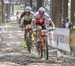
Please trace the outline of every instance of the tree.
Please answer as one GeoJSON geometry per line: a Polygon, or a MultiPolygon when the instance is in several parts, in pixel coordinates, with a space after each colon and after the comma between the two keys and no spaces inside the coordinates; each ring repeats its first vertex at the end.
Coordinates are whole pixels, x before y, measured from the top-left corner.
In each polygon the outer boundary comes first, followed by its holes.
{"type": "Polygon", "coordinates": [[[72,1],[71,4],[71,20],[75,25],[75,0],[70,0],[72,1]]]}
{"type": "Polygon", "coordinates": [[[52,0],[52,18],[55,23],[55,24],[57,27],[61,27],[62,25],[62,20],[66,18],[67,16],[68,18],[68,0],[52,0]]]}
{"type": "Polygon", "coordinates": [[[32,0],[30,0],[30,5],[32,8],[32,0]]]}
{"type": "Polygon", "coordinates": [[[54,22],[56,26],[56,27],[60,27],[61,23],[62,11],[62,0],[52,0],[52,19],[54,22]]]}
{"type": "Polygon", "coordinates": [[[37,0],[37,11],[39,8],[40,7],[42,6],[42,0],[37,0]]]}

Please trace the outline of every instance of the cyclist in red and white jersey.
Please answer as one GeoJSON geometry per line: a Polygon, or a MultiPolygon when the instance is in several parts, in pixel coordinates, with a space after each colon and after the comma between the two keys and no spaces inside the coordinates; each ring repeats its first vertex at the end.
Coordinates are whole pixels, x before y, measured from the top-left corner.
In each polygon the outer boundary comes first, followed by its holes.
{"type": "Polygon", "coordinates": [[[32,21],[33,25],[33,29],[35,24],[35,29],[33,31],[34,36],[36,41],[37,42],[41,41],[42,48],[44,45],[44,38],[46,38],[45,35],[47,33],[46,28],[47,30],[47,25],[50,26],[52,26],[52,29],[55,29],[55,25],[47,13],[43,7],[40,7],[36,13],[34,14],[33,23],[32,21]]]}
{"type": "Polygon", "coordinates": [[[37,25],[41,26],[43,28],[41,29],[46,29],[46,26],[47,24],[53,26],[51,27],[55,28],[55,26],[53,22],[43,7],[40,7],[36,13],[35,12],[33,22],[37,25]]]}

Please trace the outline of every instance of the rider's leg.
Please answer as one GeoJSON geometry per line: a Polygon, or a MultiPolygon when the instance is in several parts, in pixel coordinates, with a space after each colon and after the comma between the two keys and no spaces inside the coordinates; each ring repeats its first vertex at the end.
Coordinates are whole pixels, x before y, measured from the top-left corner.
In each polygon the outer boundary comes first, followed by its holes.
{"type": "Polygon", "coordinates": [[[25,29],[24,34],[24,45],[25,49],[27,46],[27,42],[26,37],[27,33],[27,29],[25,29]]]}
{"type": "Polygon", "coordinates": [[[32,47],[34,46],[34,35],[31,27],[30,32],[31,30],[31,35],[32,47]]]}
{"type": "Polygon", "coordinates": [[[31,36],[32,38],[32,46],[34,46],[34,37],[33,32],[31,36]]]}

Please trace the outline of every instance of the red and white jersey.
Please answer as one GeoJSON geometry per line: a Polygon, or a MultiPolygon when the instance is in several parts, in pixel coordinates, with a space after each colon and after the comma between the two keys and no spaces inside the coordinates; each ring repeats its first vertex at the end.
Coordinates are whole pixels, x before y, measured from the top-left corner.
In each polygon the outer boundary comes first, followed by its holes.
{"type": "Polygon", "coordinates": [[[36,24],[42,25],[46,24],[46,20],[49,20],[50,19],[49,15],[45,12],[42,16],[41,18],[41,14],[40,16],[39,12],[36,12],[34,15],[34,17],[36,24]]]}
{"type": "MultiPolygon", "coordinates": [[[[39,18],[41,15],[40,16],[39,12],[36,12],[34,15],[34,17],[39,18]]],[[[45,12],[43,15],[43,18],[44,16],[47,20],[49,17],[49,15],[45,12]]]]}

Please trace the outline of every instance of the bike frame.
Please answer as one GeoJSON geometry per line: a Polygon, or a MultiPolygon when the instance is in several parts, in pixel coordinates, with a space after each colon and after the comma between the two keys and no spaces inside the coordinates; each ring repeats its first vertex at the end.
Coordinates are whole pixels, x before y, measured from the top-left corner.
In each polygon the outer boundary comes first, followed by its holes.
{"type": "MultiPolygon", "coordinates": [[[[47,30],[45,29],[45,30],[42,30],[42,29],[40,31],[36,29],[36,41],[37,43],[36,44],[38,44],[37,47],[39,53],[41,52],[41,59],[44,56],[45,53],[44,53],[45,52],[45,46],[47,46],[48,47],[48,45],[46,44],[47,43],[47,30]],[[40,36],[39,36],[40,41],[39,40],[40,44],[39,45],[37,40],[37,37],[38,37],[38,32],[39,32],[40,36]],[[44,31],[46,34],[42,35],[42,33],[44,31]],[[41,49],[39,50],[39,48],[41,49]],[[41,33],[41,34],[40,34],[41,33]],[[40,46],[40,47],[39,46],[40,46]],[[39,48],[38,47],[39,47],[39,48]]],[[[47,49],[47,52],[48,52],[48,49],[47,49]]],[[[36,27],[37,28],[37,27],[36,27]]]]}

